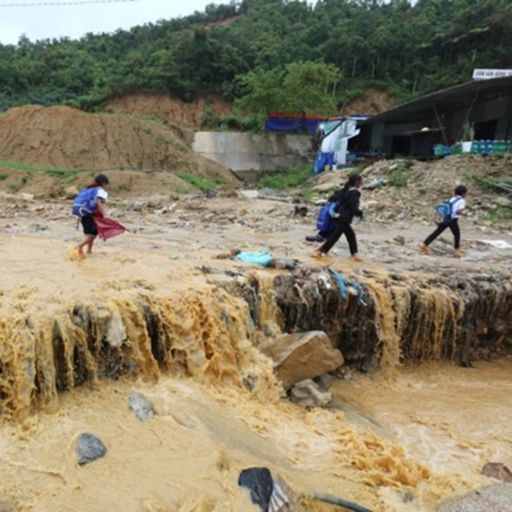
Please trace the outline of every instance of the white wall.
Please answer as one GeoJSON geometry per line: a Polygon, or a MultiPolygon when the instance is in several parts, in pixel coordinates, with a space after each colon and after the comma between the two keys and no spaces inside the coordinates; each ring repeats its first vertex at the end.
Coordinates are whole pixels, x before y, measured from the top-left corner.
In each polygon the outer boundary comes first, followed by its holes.
{"type": "Polygon", "coordinates": [[[194,151],[209,159],[213,160],[237,172],[242,171],[270,171],[285,168],[304,163],[313,163],[312,138],[307,135],[293,135],[274,133],[257,134],[245,132],[195,132],[193,146],[194,151]]]}

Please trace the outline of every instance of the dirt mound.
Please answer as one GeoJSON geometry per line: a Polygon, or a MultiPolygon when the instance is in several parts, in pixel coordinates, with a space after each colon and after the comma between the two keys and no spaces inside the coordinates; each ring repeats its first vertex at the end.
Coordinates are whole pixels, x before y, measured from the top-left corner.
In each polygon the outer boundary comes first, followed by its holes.
{"type": "Polygon", "coordinates": [[[344,115],[357,114],[376,114],[387,110],[393,107],[397,102],[394,98],[384,91],[370,88],[365,91],[363,95],[355,100],[349,103],[341,110],[340,114],[344,115]]]}
{"type": "MultiPolygon", "coordinates": [[[[493,224],[504,229],[509,229],[512,216],[512,198],[505,190],[493,185],[502,182],[512,187],[512,156],[508,155],[483,156],[479,155],[461,155],[425,162],[402,159],[379,161],[361,171],[364,179],[363,206],[367,220],[388,223],[392,221],[419,221],[425,223],[432,223],[434,206],[451,195],[456,185],[465,184],[468,188],[468,208],[464,216],[483,227],[493,224]]],[[[316,184],[313,188],[324,196],[341,185],[347,177],[345,172],[333,172],[328,174],[323,173],[316,178],[316,184]]]]}
{"type": "Polygon", "coordinates": [[[139,92],[111,99],[104,104],[104,107],[107,112],[122,112],[126,113],[151,115],[156,116],[178,126],[185,127],[196,127],[200,126],[203,114],[206,107],[210,105],[217,114],[225,114],[229,112],[230,104],[213,96],[205,96],[193,102],[186,102],[168,95],[147,93],[139,92]]]}
{"type": "Polygon", "coordinates": [[[60,106],[52,107],[26,106],[11,109],[0,116],[0,153],[1,167],[20,169],[27,171],[40,170],[36,166],[51,166],[54,172],[81,169],[92,171],[120,170],[125,171],[160,172],[198,176],[211,180],[229,183],[234,180],[230,172],[222,166],[195,154],[181,137],[170,127],[160,122],[127,115],[113,114],[94,115],[70,108],[60,106]]]}
{"type": "Polygon", "coordinates": [[[486,184],[502,180],[509,181],[512,177],[512,158],[497,156],[461,155],[428,162],[401,160],[379,162],[362,171],[368,187],[382,180],[387,184],[368,191],[369,208],[378,220],[388,221],[392,219],[400,220],[413,217],[425,221],[432,222],[434,205],[451,196],[456,185],[465,184],[469,189],[467,217],[481,225],[491,221],[501,223],[506,227],[510,222],[510,200],[505,193],[486,184]]]}

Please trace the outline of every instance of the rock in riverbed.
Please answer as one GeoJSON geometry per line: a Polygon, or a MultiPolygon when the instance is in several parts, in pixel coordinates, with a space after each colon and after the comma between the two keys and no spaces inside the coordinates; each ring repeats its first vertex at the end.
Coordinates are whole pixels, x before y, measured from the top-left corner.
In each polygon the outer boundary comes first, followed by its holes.
{"type": "Polygon", "coordinates": [[[321,391],[320,386],[310,379],[297,382],[292,388],[290,392],[290,397],[293,402],[304,407],[311,407],[318,406],[322,407],[328,405],[332,400],[332,394],[328,391],[321,391]]]}
{"type": "Polygon", "coordinates": [[[482,473],[486,476],[507,482],[512,483],[512,473],[508,467],[501,463],[490,462],[484,465],[482,469],[482,473]]]}
{"type": "Polygon", "coordinates": [[[155,410],[153,404],[143,393],[139,392],[134,392],[129,395],[128,401],[128,407],[133,411],[135,415],[139,420],[144,421],[152,418],[155,414],[155,410]]]}
{"type": "Polygon", "coordinates": [[[88,433],[84,433],[80,435],[76,448],[77,459],[78,465],[84,465],[104,456],[106,454],[107,450],[100,438],[88,433]]]}
{"type": "Polygon", "coordinates": [[[278,337],[270,346],[265,349],[265,353],[274,360],[274,368],[285,389],[289,389],[296,383],[303,380],[313,378],[338,368],[343,364],[343,357],[341,352],[334,348],[327,334],[322,331],[310,331],[310,332],[290,334],[278,337]]]}

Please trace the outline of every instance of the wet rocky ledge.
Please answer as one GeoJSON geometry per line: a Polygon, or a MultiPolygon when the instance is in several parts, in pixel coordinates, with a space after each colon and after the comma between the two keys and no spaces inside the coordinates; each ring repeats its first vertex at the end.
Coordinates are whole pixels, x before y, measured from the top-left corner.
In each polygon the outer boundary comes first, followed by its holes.
{"type": "Polygon", "coordinates": [[[479,360],[502,356],[512,352],[512,281],[507,273],[441,273],[436,274],[392,273],[381,270],[352,270],[345,272],[291,262],[271,270],[217,270],[211,267],[201,267],[210,284],[203,289],[167,296],[146,288],[109,291],[108,295],[63,306],[57,314],[47,318],[21,313],[0,320],[0,417],[23,417],[38,407],[50,409],[56,405],[59,392],[100,380],[140,375],[156,380],[161,372],[253,387],[255,378],[250,372],[248,360],[264,353],[276,337],[284,334],[323,331],[342,355],[340,363],[359,371],[370,372],[385,367],[444,359],[468,366],[479,360]]]}

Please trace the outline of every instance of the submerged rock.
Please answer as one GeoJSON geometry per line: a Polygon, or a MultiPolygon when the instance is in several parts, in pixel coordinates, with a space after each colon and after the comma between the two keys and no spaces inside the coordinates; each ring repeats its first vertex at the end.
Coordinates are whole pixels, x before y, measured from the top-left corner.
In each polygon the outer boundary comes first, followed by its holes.
{"type": "Polygon", "coordinates": [[[323,390],[325,391],[329,390],[333,383],[335,379],[335,377],[328,373],[325,373],[313,379],[316,384],[323,390]]]}
{"type": "Polygon", "coordinates": [[[274,268],[284,270],[293,270],[297,267],[299,263],[298,260],[294,259],[286,258],[276,258],[278,259],[273,259],[268,266],[271,268],[274,268]]]}
{"type": "Polygon", "coordinates": [[[156,414],[153,403],[141,392],[134,392],[129,395],[128,401],[128,405],[129,409],[133,411],[135,415],[139,420],[144,421],[152,418],[156,414]]]}
{"type": "Polygon", "coordinates": [[[290,397],[293,402],[304,407],[311,407],[318,406],[322,407],[328,405],[332,400],[332,394],[328,391],[322,391],[319,385],[310,379],[308,379],[297,383],[293,386],[290,392],[290,397]]]}
{"type": "Polygon", "coordinates": [[[338,368],[343,364],[343,357],[341,352],[333,347],[329,337],[322,331],[312,331],[304,333],[295,333],[278,337],[272,345],[265,349],[266,354],[274,360],[274,368],[285,389],[289,389],[296,383],[303,380],[313,378],[338,368]]]}
{"type": "Polygon", "coordinates": [[[512,484],[508,483],[503,483],[495,485],[481,488],[472,491],[464,495],[448,501],[439,506],[438,512],[503,512],[512,510],[512,484]]]}
{"type": "Polygon", "coordinates": [[[288,484],[280,477],[273,476],[270,470],[265,467],[253,467],[242,470],[239,476],[238,485],[249,490],[252,503],[258,506],[262,512],[299,512],[297,502],[297,498],[288,484]]]}
{"type": "Polygon", "coordinates": [[[76,448],[77,459],[78,465],[84,465],[104,456],[106,454],[107,450],[100,438],[88,433],[84,433],[80,435],[76,448]]]}
{"type": "Polygon", "coordinates": [[[481,471],[483,475],[493,478],[501,480],[504,482],[512,483],[512,473],[509,468],[502,463],[495,463],[491,462],[484,465],[481,471]]]}

